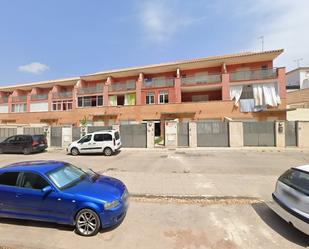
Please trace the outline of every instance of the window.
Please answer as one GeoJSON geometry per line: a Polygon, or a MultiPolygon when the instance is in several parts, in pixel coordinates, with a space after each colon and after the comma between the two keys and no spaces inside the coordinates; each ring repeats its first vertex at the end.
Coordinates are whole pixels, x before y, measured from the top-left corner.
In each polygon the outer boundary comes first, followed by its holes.
{"type": "Polygon", "coordinates": [[[112,135],[110,134],[103,134],[103,141],[112,141],[113,139],[112,140],[112,135]]]}
{"type": "Polygon", "coordinates": [[[8,138],[3,142],[7,143],[10,143],[15,142],[16,138],[16,136],[13,136],[8,138]]]}
{"type": "Polygon", "coordinates": [[[280,181],[289,186],[307,195],[309,195],[309,174],[300,170],[293,169],[289,169],[291,170],[286,171],[283,175],[279,177],[279,181],[280,181]]]}
{"type": "Polygon", "coordinates": [[[26,112],[27,110],[27,104],[23,103],[24,104],[12,104],[12,112],[16,112],[17,113],[22,112],[26,112]]]}
{"type": "Polygon", "coordinates": [[[48,186],[49,186],[48,182],[45,180],[40,176],[36,174],[32,173],[24,173],[21,182],[21,187],[26,188],[32,189],[36,189],[40,190],[48,186]]]}
{"type": "Polygon", "coordinates": [[[159,95],[159,104],[163,104],[168,103],[168,92],[166,91],[162,92],[160,92],[159,95]]]}
{"type": "Polygon", "coordinates": [[[103,134],[95,134],[94,137],[94,141],[99,142],[103,141],[103,134]]]}
{"type": "Polygon", "coordinates": [[[53,107],[53,111],[63,111],[72,110],[72,100],[65,100],[61,101],[54,101],[52,107],[53,107]]]}
{"type": "Polygon", "coordinates": [[[103,106],[103,96],[101,95],[97,96],[88,96],[78,97],[78,107],[90,107],[103,106]]]}
{"type": "Polygon", "coordinates": [[[91,141],[92,135],[88,135],[84,136],[84,137],[80,139],[78,143],[83,143],[91,141]]]}
{"type": "Polygon", "coordinates": [[[155,102],[155,97],[154,93],[150,92],[149,91],[146,95],[146,104],[154,104],[155,102]]]}
{"type": "Polygon", "coordinates": [[[48,177],[58,188],[63,189],[73,186],[83,179],[88,175],[80,169],[72,165],[68,164],[67,163],[64,167],[48,173],[48,177]]]}
{"type": "Polygon", "coordinates": [[[18,172],[5,172],[0,175],[0,183],[1,185],[16,186],[17,179],[19,174],[18,172]]]}
{"type": "Polygon", "coordinates": [[[117,141],[120,137],[118,130],[116,133],[115,131],[115,138],[117,141]]]}

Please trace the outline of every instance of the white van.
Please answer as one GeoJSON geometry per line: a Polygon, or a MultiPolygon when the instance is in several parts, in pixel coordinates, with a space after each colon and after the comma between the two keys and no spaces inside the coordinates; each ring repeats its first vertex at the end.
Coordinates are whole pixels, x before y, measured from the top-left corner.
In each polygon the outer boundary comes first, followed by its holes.
{"type": "Polygon", "coordinates": [[[105,156],[110,156],[115,152],[120,149],[122,145],[121,142],[119,132],[116,130],[105,130],[103,131],[99,131],[87,134],[77,141],[72,142],[67,148],[67,152],[75,156],[79,154],[98,153],[104,153],[105,156]]]}

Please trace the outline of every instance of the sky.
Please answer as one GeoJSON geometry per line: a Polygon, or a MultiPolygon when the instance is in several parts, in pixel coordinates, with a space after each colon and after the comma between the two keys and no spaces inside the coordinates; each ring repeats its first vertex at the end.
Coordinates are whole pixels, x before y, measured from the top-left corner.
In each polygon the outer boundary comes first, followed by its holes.
{"type": "Polygon", "coordinates": [[[97,0],[0,0],[0,86],[78,76],[95,72],[132,66],[140,66],[150,64],[248,51],[261,51],[261,41],[259,37],[264,36],[264,50],[284,48],[285,52],[275,62],[275,66],[286,66],[288,71],[295,68],[297,64],[295,60],[300,59],[300,66],[309,66],[309,0],[239,0],[235,1],[227,0],[121,0],[106,1],[97,0]]]}

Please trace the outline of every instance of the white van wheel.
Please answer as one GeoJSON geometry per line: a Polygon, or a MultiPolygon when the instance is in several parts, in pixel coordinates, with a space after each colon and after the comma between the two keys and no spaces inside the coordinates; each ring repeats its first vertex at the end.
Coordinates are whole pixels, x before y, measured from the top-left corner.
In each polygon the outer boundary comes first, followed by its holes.
{"type": "Polygon", "coordinates": [[[113,152],[111,148],[107,147],[104,149],[104,155],[107,156],[111,156],[113,152]]]}

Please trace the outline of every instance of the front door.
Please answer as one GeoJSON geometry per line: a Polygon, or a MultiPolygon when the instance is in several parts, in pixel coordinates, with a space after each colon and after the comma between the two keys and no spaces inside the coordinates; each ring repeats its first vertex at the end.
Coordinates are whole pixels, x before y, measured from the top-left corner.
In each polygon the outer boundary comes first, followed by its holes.
{"type": "Polygon", "coordinates": [[[8,153],[16,152],[17,147],[16,140],[16,136],[13,136],[8,138],[3,142],[2,149],[3,147],[3,152],[10,152],[8,153]]]}
{"type": "Polygon", "coordinates": [[[14,215],[15,214],[17,210],[16,199],[16,194],[18,190],[17,183],[17,181],[19,174],[18,172],[5,172],[0,175],[0,211],[1,215],[9,217],[14,215]]]}

